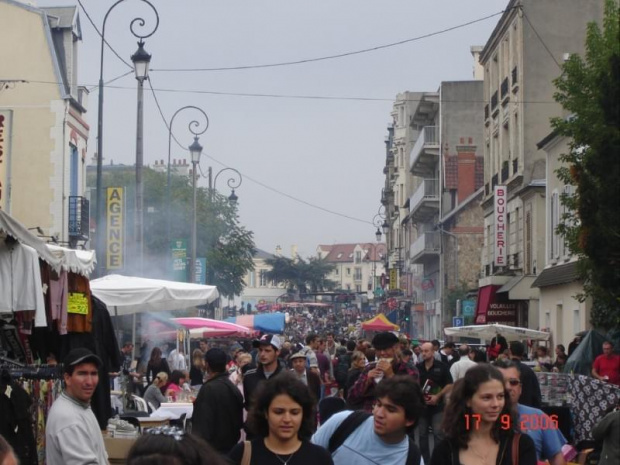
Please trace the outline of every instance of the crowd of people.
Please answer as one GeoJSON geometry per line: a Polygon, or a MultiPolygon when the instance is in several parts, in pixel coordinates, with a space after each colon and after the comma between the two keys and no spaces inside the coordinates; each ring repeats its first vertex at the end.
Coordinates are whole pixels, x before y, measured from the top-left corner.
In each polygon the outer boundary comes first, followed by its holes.
{"type": "MultiPolygon", "coordinates": [[[[508,344],[499,336],[489,352],[463,344],[409,341],[388,332],[374,334],[373,339],[338,340],[332,331],[321,334],[310,332],[297,342],[274,334],[264,334],[251,344],[235,343],[225,347],[202,340],[187,359],[181,348],[165,352],[154,346],[144,367],[132,359],[133,346],[127,342],[121,350],[126,356],[119,376],[154,409],[194,387],[196,394],[190,428],[180,429],[172,427],[157,428],[138,438],[127,459],[128,464],[234,464],[238,465],[371,464],[533,465],[546,459],[551,465],[566,465],[562,447],[568,442],[559,429],[556,420],[541,411],[541,392],[534,370],[524,362],[527,347],[517,340],[508,344]],[[142,372],[148,383],[142,391],[142,372]]],[[[65,389],[52,406],[46,431],[47,464],[104,464],[108,462],[102,436],[89,404],[97,383],[101,360],[86,349],[75,349],[63,360],[65,389]]],[[[607,414],[593,433],[604,443],[602,456],[609,464],[620,461],[617,437],[620,426],[620,410],[607,414]]],[[[592,368],[594,378],[620,385],[620,357],[612,352],[613,346],[607,342],[592,368]]],[[[565,349],[557,345],[555,363],[545,350],[535,349],[536,364],[552,371],[565,349]]],[[[0,456],[11,458],[9,446],[0,456]]]]}

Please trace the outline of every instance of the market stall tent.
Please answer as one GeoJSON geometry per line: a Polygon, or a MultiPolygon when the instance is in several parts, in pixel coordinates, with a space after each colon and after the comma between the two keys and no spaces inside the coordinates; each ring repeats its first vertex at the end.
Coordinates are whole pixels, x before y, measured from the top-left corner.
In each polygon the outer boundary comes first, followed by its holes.
{"type": "Polygon", "coordinates": [[[401,329],[398,325],[391,323],[383,313],[381,313],[376,316],[362,323],[362,329],[366,331],[374,331],[378,332],[387,331],[398,331],[401,329]]]}
{"type": "Polygon", "coordinates": [[[514,341],[528,339],[548,341],[551,336],[551,333],[530,329],[498,324],[488,324],[484,325],[476,325],[457,327],[452,327],[444,328],[444,333],[448,336],[456,336],[483,339],[484,340],[490,340],[500,334],[508,341],[514,341]]]}
{"type": "Polygon", "coordinates": [[[225,321],[235,323],[257,331],[273,334],[282,334],[284,330],[286,316],[285,313],[277,312],[270,313],[247,315],[239,315],[241,316],[227,318],[225,321]]]}
{"type": "Polygon", "coordinates": [[[219,295],[217,288],[213,286],[195,284],[117,275],[110,275],[90,281],[92,294],[104,302],[112,314],[117,315],[134,314],[140,312],[150,312],[180,310],[210,303],[217,299],[219,295]]]}
{"type": "Polygon", "coordinates": [[[173,318],[172,321],[180,325],[188,330],[191,337],[227,337],[231,336],[244,337],[251,337],[255,332],[244,326],[235,323],[199,317],[184,317],[182,318],[173,318]]]}

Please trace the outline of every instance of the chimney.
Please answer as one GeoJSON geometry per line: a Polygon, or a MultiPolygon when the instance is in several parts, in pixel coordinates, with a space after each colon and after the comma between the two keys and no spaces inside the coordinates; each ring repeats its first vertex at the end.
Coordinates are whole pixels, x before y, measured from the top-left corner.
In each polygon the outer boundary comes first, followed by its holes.
{"type": "Polygon", "coordinates": [[[466,138],[460,138],[461,145],[456,145],[457,157],[457,172],[458,180],[457,195],[459,204],[472,194],[475,192],[475,178],[476,156],[476,146],[472,145],[473,139],[470,137],[466,138]]]}
{"type": "Polygon", "coordinates": [[[473,71],[473,76],[474,80],[484,80],[484,70],[479,61],[481,52],[482,52],[484,46],[471,46],[470,51],[474,60],[473,71]]]}
{"type": "Polygon", "coordinates": [[[279,245],[277,245],[275,249],[275,255],[279,257],[280,255],[281,257],[282,249],[280,245],[279,245]]]}

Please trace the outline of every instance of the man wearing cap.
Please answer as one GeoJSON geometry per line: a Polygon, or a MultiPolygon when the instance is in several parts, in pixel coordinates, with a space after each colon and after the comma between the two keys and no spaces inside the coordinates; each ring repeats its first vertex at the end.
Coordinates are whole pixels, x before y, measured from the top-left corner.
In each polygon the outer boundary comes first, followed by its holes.
{"type": "Polygon", "coordinates": [[[108,464],[107,454],[98,422],[90,407],[90,402],[99,380],[99,369],[102,364],[101,360],[89,350],[84,348],[71,350],[64,360],[64,373],[65,389],[53,404],[48,417],[46,428],[46,459],[48,465],[70,465],[93,464],[104,465],[108,464]]]}
{"type": "Polygon", "coordinates": [[[372,341],[372,344],[376,351],[377,361],[369,363],[365,368],[358,379],[349,391],[347,400],[351,404],[356,405],[363,404],[363,409],[367,412],[372,412],[373,404],[375,401],[375,386],[384,378],[390,378],[395,375],[408,375],[413,377],[417,383],[419,380],[419,373],[417,368],[409,366],[401,360],[399,339],[392,332],[382,332],[375,335],[372,341]]]}
{"type": "Polygon", "coordinates": [[[278,374],[284,369],[284,365],[278,359],[279,353],[283,343],[278,335],[264,334],[260,339],[253,342],[253,346],[258,349],[257,360],[257,368],[251,369],[246,372],[244,376],[243,383],[245,399],[245,408],[249,410],[253,395],[259,385],[267,379],[278,374]]]}
{"type": "Polygon", "coordinates": [[[291,371],[307,386],[317,401],[320,399],[321,389],[321,381],[317,374],[306,366],[306,362],[307,358],[305,354],[301,352],[297,352],[290,357],[291,362],[293,367],[291,371]]]}
{"type": "Polygon", "coordinates": [[[218,348],[211,348],[205,355],[205,363],[208,376],[207,380],[200,390],[194,404],[192,419],[192,433],[205,440],[219,452],[226,455],[239,440],[241,429],[243,425],[243,397],[240,392],[229,379],[226,369],[227,356],[223,350],[218,348]]]}

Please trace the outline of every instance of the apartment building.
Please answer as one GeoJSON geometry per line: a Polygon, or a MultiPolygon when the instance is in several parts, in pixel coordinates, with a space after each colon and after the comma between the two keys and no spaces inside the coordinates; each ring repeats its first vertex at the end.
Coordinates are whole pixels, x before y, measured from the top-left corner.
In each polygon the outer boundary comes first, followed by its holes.
{"type": "Polygon", "coordinates": [[[346,290],[357,293],[367,293],[371,300],[373,296],[373,292],[376,288],[381,286],[381,279],[386,273],[384,264],[386,260],[387,248],[385,243],[378,242],[376,243],[356,243],[325,245],[318,245],[317,250],[317,256],[334,265],[334,269],[327,278],[336,283],[336,289],[346,290]]]}
{"type": "Polygon", "coordinates": [[[571,254],[562,237],[556,232],[565,210],[561,202],[562,195],[573,195],[574,186],[568,186],[558,179],[555,171],[562,166],[559,156],[569,152],[568,139],[555,133],[551,133],[538,144],[539,149],[546,153],[546,215],[545,238],[545,266],[531,286],[540,289],[539,306],[539,319],[538,324],[540,328],[551,332],[554,343],[567,345],[577,333],[590,328],[591,299],[580,302],[574,297],[584,291],[579,276],[577,259],[571,254]]]}
{"type": "Polygon", "coordinates": [[[89,238],[89,203],[85,195],[85,181],[86,149],[89,136],[89,126],[85,120],[88,91],[78,85],[78,53],[82,36],[77,6],[38,8],[13,0],[0,0],[0,29],[4,45],[0,50],[2,73],[0,80],[0,207],[27,227],[40,227],[46,236],[56,236],[60,241],[74,245],[89,238]]]}
{"type": "Polygon", "coordinates": [[[257,305],[272,303],[276,303],[277,299],[287,292],[286,287],[281,283],[275,283],[274,281],[267,279],[266,274],[273,268],[265,262],[266,260],[275,258],[275,255],[258,248],[253,258],[254,269],[248,272],[244,280],[244,287],[241,295],[235,298],[235,303],[239,305],[242,301],[246,307],[249,303],[254,310],[257,305]]]}
{"type": "Polygon", "coordinates": [[[550,131],[549,119],[562,113],[561,107],[553,101],[554,88],[552,80],[560,74],[560,64],[567,53],[583,53],[587,22],[602,19],[604,1],[596,0],[511,0],[480,54],[480,62],[484,69],[484,159],[484,191],[481,204],[484,211],[484,244],[481,255],[481,275],[476,312],[476,323],[494,322],[537,328],[539,324],[539,290],[531,285],[545,264],[545,204],[546,162],[544,153],[536,146],[550,131]]]}
{"type": "Polygon", "coordinates": [[[459,287],[476,288],[478,278],[474,264],[478,262],[479,252],[482,241],[482,211],[479,206],[483,176],[483,151],[482,128],[483,122],[482,81],[459,81],[455,82],[442,82],[437,92],[425,93],[415,109],[411,123],[419,135],[409,154],[409,168],[415,180],[415,188],[408,202],[409,212],[407,219],[414,231],[408,246],[408,257],[412,267],[414,283],[419,283],[416,293],[416,301],[423,304],[424,318],[424,335],[429,338],[440,337],[443,327],[452,325],[452,317],[456,315],[456,309],[447,307],[447,293],[459,287]]]}

